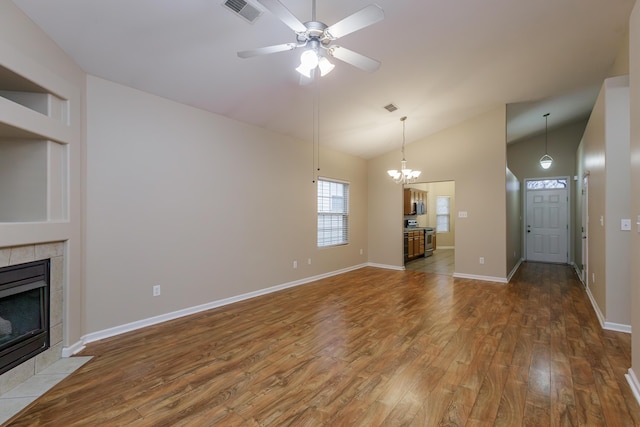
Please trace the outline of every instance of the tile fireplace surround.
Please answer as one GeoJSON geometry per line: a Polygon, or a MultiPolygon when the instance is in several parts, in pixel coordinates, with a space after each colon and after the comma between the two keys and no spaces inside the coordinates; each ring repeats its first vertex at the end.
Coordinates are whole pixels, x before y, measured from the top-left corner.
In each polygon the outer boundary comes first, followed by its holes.
{"type": "Polygon", "coordinates": [[[64,258],[65,246],[63,242],[56,242],[0,248],[0,268],[50,258],[50,348],[18,366],[0,375],[0,396],[50,366],[61,358],[63,343],[63,294],[64,272],[64,258]]]}

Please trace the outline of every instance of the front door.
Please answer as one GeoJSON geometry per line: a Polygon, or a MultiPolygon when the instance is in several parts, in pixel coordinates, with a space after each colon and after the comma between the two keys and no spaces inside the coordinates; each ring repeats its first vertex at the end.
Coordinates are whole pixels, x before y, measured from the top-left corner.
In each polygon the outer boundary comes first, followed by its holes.
{"type": "Polygon", "coordinates": [[[527,182],[526,211],[526,260],[533,261],[559,263],[568,263],[568,198],[567,179],[553,180],[532,180],[527,182]],[[545,185],[545,184],[531,185],[531,183],[547,182],[551,181],[555,183],[545,185]]]}

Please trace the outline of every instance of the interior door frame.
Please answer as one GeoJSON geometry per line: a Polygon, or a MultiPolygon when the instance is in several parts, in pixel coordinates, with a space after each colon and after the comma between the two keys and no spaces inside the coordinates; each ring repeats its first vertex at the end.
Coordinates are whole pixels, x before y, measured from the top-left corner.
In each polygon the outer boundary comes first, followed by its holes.
{"type": "Polygon", "coordinates": [[[569,264],[572,256],[571,243],[571,232],[572,228],[571,215],[571,180],[569,176],[554,176],[550,177],[524,178],[523,183],[524,191],[522,203],[523,205],[523,220],[522,227],[523,241],[522,239],[523,247],[522,251],[524,260],[528,260],[528,255],[527,250],[528,246],[527,237],[527,209],[528,191],[540,191],[538,190],[528,190],[527,182],[530,181],[550,180],[565,179],[567,182],[567,231],[566,235],[567,243],[567,256],[566,263],[569,264]]]}
{"type": "Polygon", "coordinates": [[[582,197],[581,216],[582,228],[581,234],[582,251],[581,270],[583,283],[588,289],[589,255],[588,247],[589,229],[588,199],[589,173],[585,173],[583,177],[582,188],[582,197]]]}

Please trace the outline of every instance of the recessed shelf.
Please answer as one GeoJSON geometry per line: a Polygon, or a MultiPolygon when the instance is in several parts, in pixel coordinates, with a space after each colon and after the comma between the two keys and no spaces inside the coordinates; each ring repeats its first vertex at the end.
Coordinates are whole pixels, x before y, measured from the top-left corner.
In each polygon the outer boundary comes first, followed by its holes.
{"type": "Polygon", "coordinates": [[[69,101],[3,65],[0,66],[0,224],[68,222],[69,144],[73,139],[73,130],[70,125],[70,108],[69,101]]]}
{"type": "Polygon", "coordinates": [[[0,97],[39,113],[54,120],[66,126],[69,126],[69,101],[49,92],[41,86],[36,84],[12,71],[7,68],[0,65],[0,97]]]}

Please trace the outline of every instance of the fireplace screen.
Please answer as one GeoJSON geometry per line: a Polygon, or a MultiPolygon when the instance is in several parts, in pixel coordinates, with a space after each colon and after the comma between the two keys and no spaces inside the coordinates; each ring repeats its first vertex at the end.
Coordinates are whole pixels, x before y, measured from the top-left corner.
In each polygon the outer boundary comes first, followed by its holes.
{"type": "Polygon", "coordinates": [[[0,269],[0,374],[35,356],[49,347],[49,259],[0,269]]]}

